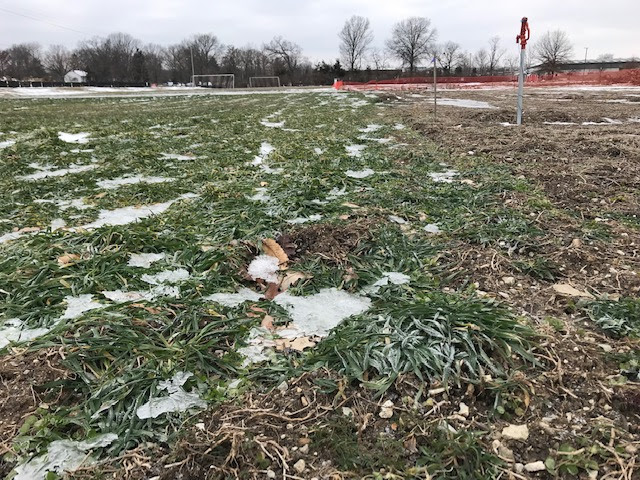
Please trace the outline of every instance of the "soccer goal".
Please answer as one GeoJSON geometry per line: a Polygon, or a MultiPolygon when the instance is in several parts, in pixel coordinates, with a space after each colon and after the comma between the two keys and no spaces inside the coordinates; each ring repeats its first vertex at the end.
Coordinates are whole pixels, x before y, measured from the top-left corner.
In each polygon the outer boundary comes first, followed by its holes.
{"type": "Polygon", "coordinates": [[[257,77],[249,77],[249,88],[272,87],[279,87],[281,86],[280,82],[280,78],[277,76],[261,76],[257,77]]]}
{"type": "Polygon", "coordinates": [[[209,75],[193,75],[193,82],[194,86],[197,86],[211,88],[235,88],[235,74],[211,74],[209,75]]]}

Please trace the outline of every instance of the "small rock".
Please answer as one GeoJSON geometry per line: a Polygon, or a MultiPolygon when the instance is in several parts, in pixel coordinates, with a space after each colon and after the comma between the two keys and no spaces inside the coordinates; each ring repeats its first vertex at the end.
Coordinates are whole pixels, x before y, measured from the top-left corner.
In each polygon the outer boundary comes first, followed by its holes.
{"type": "Polygon", "coordinates": [[[524,468],[527,472],[537,472],[547,470],[543,461],[535,461],[537,462],[532,462],[525,465],[524,468]]]}
{"type": "Polygon", "coordinates": [[[599,344],[599,345],[605,353],[608,353],[612,351],[612,346],[607,344],[599,344]]]}
{"type": "Polygon", "coordinates": [[[513,277],[503,277],[502,280],[503,281],[505,285],[513,285],[515,282],[515,278],[513,277]]]}
{"type": "Polygon", "coordinates": [[[505,446],[501,444],[498,448],[498,452],[499,456],[511,462],[515,461],[515,456],[513,451],[505,446]]]}
{"type": "Polygon", "coordinates": [[[509,425],[502,430],[502,436],[507,439],[526,441],[529,437],[529,433],[527,425],[509,425]]]}
{"type": "Polygon", "coordinates": [[[516,463],[515,465],[515,469],[516,473],[522,473],[524,470],[524,465],[521,463],[516,463]]]}
{"type": "Polygon", "coordinates": [[[276,478],[276,474],[275,472],[271,470],[267,470],[267,478],[271,479],[275,479],[276,478]]]}
{"type": "Polygon", "coordinates": [[[387,419],[392,417],[393,415],[393,410],[394,404],[392,401],[388,400],[384,402],[379,413],[380,418],[387,419]]]}
{"type": "Polygon", "coordinates": [[[286,392],[288,389],[289,388],[287,383],[288,382],[284,381],[279,385],[278,385],[277,389],[282,393],[286,392]]]}
{"type": "Polygon", "coordinates": [[[459,406],[459,411],[458,413],[464,417],[466,417],[468,416],[470,412],[469,408],[465,403],[461,402],[459,406]]]}
{"type": "Polygon", "coordinates": [[[302,474],[305,470],[306,468],[306,464],[304,460],[302,459],[301,459],[297,461],[293,466],[295,470],[298,474],[302,474]]]}
{"type": "Polygon", "coordinates": [[[638,448],[633,445],[628,445],[625,447],[625,451],[630,454],[632,455],[638,452],[638,448]]]}
{"type": "Polygon", "coordinates": [[[196,423],[195,426],[198,430],[205,431],[205,424],[203,423],[196,423]]]}
{"type": "Polygon", "coordinates": [[[347,417],[353,417],[354,415],[354,413],[352,409],[348,407],[342,407],[342,414],[347,417]]]}
{"type": "Polygon", "coordinates": [[[309,451],[309,444],[306,444],[299,448],[299,451],[304,454],[307,454],[309,451]]]}

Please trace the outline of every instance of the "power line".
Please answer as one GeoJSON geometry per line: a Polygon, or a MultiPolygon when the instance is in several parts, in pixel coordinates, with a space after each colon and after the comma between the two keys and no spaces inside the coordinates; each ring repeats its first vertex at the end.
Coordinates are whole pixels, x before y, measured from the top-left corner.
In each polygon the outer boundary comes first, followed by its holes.
{"type": "Polygon", "coordinates": [[[0,11],[3,11],[7,13],[22,17],[47,24],[82,35],[89,36],[92,34],[85,32],[69,27],[35,17],[34,16],[21,13],[7,9],[3,7],[0,7],[0,11]]]}

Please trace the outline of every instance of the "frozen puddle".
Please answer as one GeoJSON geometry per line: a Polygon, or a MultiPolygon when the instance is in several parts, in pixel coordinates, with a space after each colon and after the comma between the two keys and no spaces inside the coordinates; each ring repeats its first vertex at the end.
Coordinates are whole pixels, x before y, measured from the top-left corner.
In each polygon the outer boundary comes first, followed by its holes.
{"type": "Polygon", "coordinates": [[[347,155],[353,157],[360,157],[362,153],[366,147],[366,145],[362,145],[354,144],[345,146],[347,153],[347,155]]]}
{"type": "Polygon", "coordinates": [[[114,189],[124,185],[129,185],[142,183],[153,184],[168,182],[172,182],[174,179],[164,177],[146,176],[126,176],[108,180],[103,180],[96,182],[96,186],[106,189],[114,189]]]}
{"type": "Polygon", "coordinates": [[[13,480],[44,480],[50,478],[49,472],[62,476],[67,471],[72,471],[83,465],[94,463],[95,459],[90,456],[89,452],[94,449],[107,447],[113,443],[118,437],[118,435],[111,433],[99,435],[89,440],[81,441],[57,440],[50,443],[45,454],[31,459],[15,468],[16,475],[13,480]]]}
{"type": "Polygon", "coordinates": [[[300,217],[285,221],[289,224],[302,224],[310,222],[314,222],[318,221],[322,219],[322,215],[318,214],[313,214],[315,215],[311,215],[308,217],[300,217]]]}
{"type": "Polygon", "coordinates": [[[146,268],[150,268],[152,264],[161,260],[162,260],[166,257],[166,253],[133,253],[135,254],[130,254],[130,258],[128,262],[128,266],[133,267],[146,268]]]}
{"type": "Polygon", "coordinates": [[[496,108],[496,107],[486,102],[473,100],[464,99],[444,98],[437,99],[437,104],[439,105],[457,107],[465,108],[484,109],[492,109],[496,108]]]}
{"type": "Polygon", "coordinates": [[[182,387],[193,374],[189,372],[177,372],[171,379],[160,382],[157,388],[158,391],[167,391],[168,396],[161,396],[151,397],[149,401],[139,407],[136,411],[136,415],[141,419],[156,418],[162,414],[176,412],[182,412],[194,408],[205,408],[207,404],[200,397],[198,393],[192,392],[188,392],[182,387]]]}
{"type": "Polygon", "coordinates": [[[154,215],[160,214],[166,211],[175,203],[180,200],[198,197],[194,194],[184,194],[177,199],[162,203],[143,206],[124,207],[112,210],[101,210],[97,220],[93,222],[80,227],[87,230],[109,225],[124,225],[136,222],[154,215]]]}
{"type": "Polygon", "coordinates": [[[346,170],[345,175],[352,178],[361,179],[368,177],[375,174],[375,171],[371,169],[368,168],[360,171],[346,170]]]}
{"type": "Polygon", "coordinates": [[[55,170],[49,169],[52,167],[43,167],[36,164],[30,164],[31,167],[39,170],[38,172],[23,176],[15,177],[19,180],[38,180],[51,177],[60,177],[69,174],[79,173],[95,169],[98,166],[94,164],[82,165],[72,165],[68,168],[55,170]]]}
{"type": "Polygon", "coordinates": [[[75,134],[68,133],[62,132],[58,132],[58,137],[61,141],[69,143],[80,144],[85,144],[89,142],[89,138],[90,134],[86,132],[82,132],[75,134]]]}

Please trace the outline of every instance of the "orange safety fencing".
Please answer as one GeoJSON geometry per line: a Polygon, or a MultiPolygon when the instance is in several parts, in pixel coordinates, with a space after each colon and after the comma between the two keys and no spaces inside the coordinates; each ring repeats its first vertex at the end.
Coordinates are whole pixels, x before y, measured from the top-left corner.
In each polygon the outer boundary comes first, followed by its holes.
{"type": "MultiPolygon", "coordinates": [[[[525,83],[529,86],[535,87],[548,86],[595,85],[640,85],[640,69],[629,69],[618,71],[580,72],[555,74],[551,75],[529,75],[525,77],[525,83]]],[[[333,88],[349,90],[403,90],[426,89],[433,85],[433,78],[429,76],[415,77],[397,78],[382,80],[374,80],[367,82],[352,82],[336,80],[333,88]]],[[[437,84],[445,87],[458,88],[481,88],[489,84],[497,86],[516,86],[519,78],[515,75],[505,76],[437,77],[437,84]]]]}

